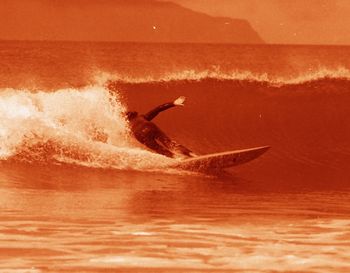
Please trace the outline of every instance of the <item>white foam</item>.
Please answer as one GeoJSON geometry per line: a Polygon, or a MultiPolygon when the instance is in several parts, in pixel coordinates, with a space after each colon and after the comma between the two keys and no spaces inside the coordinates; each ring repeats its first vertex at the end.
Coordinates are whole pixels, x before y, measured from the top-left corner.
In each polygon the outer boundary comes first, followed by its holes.
{"type": "Polygon", "coordinates": [[[39,91],[34,93],[27,90],[4,89],[0,90],[0,113],[1,117],[0,124],[0,159],[5,160],[15,157],[20,157],[27,161],[35,160],[42,161],[52,160],[72,164],[77,164],[90,167],[95,167],[125,169],[149,169],[160,168],[167,163],[168,159],[137,147],[130,137],[128,125],[123,115],[125,109],[117,93],[112,94],[106,89],[100,86],[91,86],[80,89],[63,89],[52,92],[39,91]]]}
{"type": "Polygon", "coordinates": [[[343,79],[350,80],[350,70],[344,67],[331,68],[323,67],[316,70],[312,70],[292,76],[280,76],[270,75],[267,73],[258,73],[247,70],[239,70],[223,71],[218,67],[213,67],[212,69],[200,70],[189,69],[176,72],[168,73],[158,77],[154,77],[150,76],[146,77],[133,77],[125,75],[101,73],[97,78],[99,83],[110,81],[117,81],[128,83],[158,83],[176,81],[201,81],[207,79],[213,79],[221,81],[227,80],[231,80],[255,82],[268,83],[274,85],[289,85],[302,84],[308,82],[327,78],[330,79],[343,79]]]}

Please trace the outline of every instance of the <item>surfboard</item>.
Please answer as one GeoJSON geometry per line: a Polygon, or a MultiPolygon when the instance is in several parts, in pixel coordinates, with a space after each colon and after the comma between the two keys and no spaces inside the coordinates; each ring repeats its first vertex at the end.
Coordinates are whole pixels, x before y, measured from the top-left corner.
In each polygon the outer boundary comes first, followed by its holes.
{"type": "Polygon", "coordinates": [[[182,160],[177,162],[170,165],[170,167],[193,171],[207,171],[227,168],[243,164],[250,161],[255,159],[265,153],[270,147],[268,146],[261,146],[263,147],[258,147],[240,150],[229,151],[225,152],[209,154],[191,158],[182,160]]]}

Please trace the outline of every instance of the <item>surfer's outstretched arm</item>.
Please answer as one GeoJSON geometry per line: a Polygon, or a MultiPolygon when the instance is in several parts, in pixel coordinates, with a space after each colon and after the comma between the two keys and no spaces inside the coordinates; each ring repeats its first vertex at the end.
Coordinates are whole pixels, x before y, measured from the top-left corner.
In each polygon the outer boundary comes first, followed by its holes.
{"type": "Polygon", "coordinates": [[[159,113],[175,106],[184,106],[185,97],[182,96],[178,98],[175,101],[163,104],[150,111],[144,115],[145,119],[149,121],[150,121],[158,115],[159,113]]]}

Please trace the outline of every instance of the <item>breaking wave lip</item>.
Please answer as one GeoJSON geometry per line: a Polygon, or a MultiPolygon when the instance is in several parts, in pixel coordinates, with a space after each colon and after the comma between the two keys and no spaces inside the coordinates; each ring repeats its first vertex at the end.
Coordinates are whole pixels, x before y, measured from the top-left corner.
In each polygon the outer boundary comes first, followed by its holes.
{"type": "Polygon", "coordinates": [[[223,72],[218,69],[197,71],[192,69],[179,71],[180,72],[169,73],[159,77],[154,77],[150,76],[144,77],[134,77],[117,74],[108,74],[106,73],[99,77],[99,82],[107,82],[133,84],[154,83],[163,83],[187,81],[194,82],[192,81],[199,82],[204,80],[231,81],[241,81],[265,83],[273,86],[296,85],[328,79],[335,80],[343,80],[350,81],[350,70],[344,67],[340,67],[336,69],[322,68],[318,70],[309,72],[292,77],[271,76],[267,73],[254,73],[250,71],[235,70],[230,72],[223,72]]]}
{"type": "Polygon", "coordinates": [[[0,89],[0,113],[1,117],[0,124],[0,162],[18,162],[46,164],[71,164],[95,168],[104,168],[124,170],[134,170],[149,171],[161,169],[170,162],[168,158],[140,148],[130,137],[128,125],[124,117],[125,108],[118,94],[109,92],[106,88],[99,86],[91,86],[80,89],[69,88],[48,92],[41,91],[31,92],[26,90],[6,89],[0,89]]]}

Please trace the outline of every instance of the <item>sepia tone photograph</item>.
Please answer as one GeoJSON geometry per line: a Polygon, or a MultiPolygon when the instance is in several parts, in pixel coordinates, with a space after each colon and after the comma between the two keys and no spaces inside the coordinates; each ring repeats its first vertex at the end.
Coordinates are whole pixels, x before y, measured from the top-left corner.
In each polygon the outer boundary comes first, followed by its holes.
{"type": "Polygon", "coordinates": [[[0,273],[125,273],[291,273],[350,272],[350,0],[0,0],[0,273]]]}

